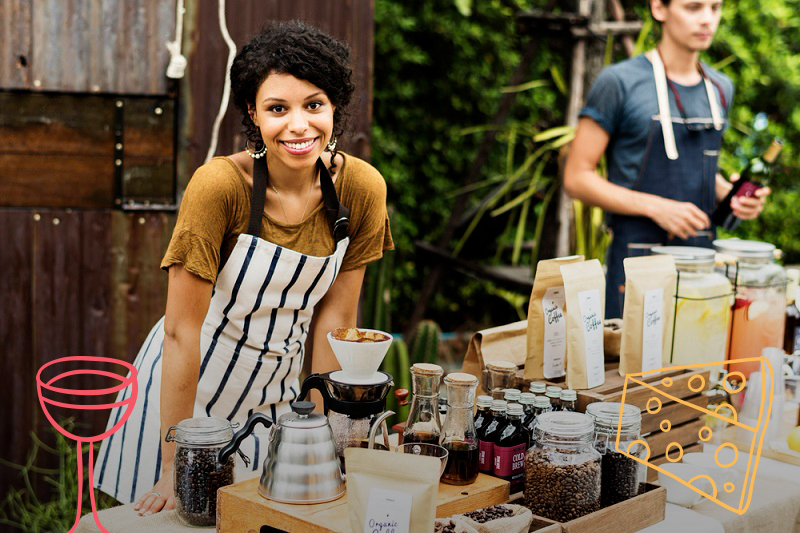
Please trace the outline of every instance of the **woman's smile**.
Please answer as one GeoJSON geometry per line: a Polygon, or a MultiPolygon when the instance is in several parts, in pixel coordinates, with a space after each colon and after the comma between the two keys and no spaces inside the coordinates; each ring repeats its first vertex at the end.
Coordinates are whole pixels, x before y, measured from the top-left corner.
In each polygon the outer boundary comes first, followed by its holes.
{"type": "Polygon", "coordinates": [[[315,138],[298,139],[279,141],[279,142],[289,154],[297,156],[305,155],[313,151],[317,144],[319,137],[313,137],[315,138]]]}

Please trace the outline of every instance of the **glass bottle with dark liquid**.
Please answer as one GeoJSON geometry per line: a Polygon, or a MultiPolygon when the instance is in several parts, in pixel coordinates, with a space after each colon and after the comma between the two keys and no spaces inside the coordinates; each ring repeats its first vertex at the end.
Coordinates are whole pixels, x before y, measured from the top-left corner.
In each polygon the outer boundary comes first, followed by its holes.
{"type": "Polygon", "coordinates": [[[494,475],[499,478],[507,480],[511,483],[510,493],[515,493],[524,490],[525,474],[525,456],[529,442],[528,430],[523,427],[523,407],[519,404],[513,403],[508,405],[507,412],[507,422],[494,445],[494,475]]]}
{"type": "Polygon", "coordinates": [[[503,400],[493,400],[491,406],[492,417],[488,424],[478,437],[479,439],[479,471],[489,475],[493,475],[494,467],[494,445],[507,422],[506,415],[507,403],[503,400]]]}
{"type": "Polygon", "coordinates": [[[418,363],[411,366],[413,398],[407,421],[403,433],[403,443],[422,443],[440,445],[441,425],[438,406],[440,381],[444,371],[439,365],[422,363],[418,363]]]}
{"type": "Polygon", "coordinates": [[[474,419],[476,434],[479,440],[482,430],[491,420],[491,404],[492,400],[491,396],[482,395],[477,397],[476,406],[477,404],[477,411],[474,419]]]}
{"type": "Polygon", "coordinates": [[[476,434],[473,412],[476,391],[479,381],[474,375],[463,373],[452,373],[444,378],[444,382],[447,387],[447,414],[441,435],[441,444],[448,452],[447,464],[441,479],[443,483],[455,485],[465,485],[473,483],[478,475],[479,446],[476,434]]]}
{"type": "Polygon", "coordinates": [[[543,413],[552,411],[552,409],[549,398],[545,396],[537,396],[534,401],[532,412],[523,419],[523,425],[528,433],[529,439],[529,447],[533,445],[534,441],[534,430],[538,416],[543,413]]]}

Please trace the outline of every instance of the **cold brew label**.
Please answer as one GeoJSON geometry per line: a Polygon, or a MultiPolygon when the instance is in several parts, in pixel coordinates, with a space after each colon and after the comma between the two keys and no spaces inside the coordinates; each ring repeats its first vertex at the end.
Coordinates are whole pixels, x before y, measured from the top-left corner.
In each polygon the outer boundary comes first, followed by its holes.
{"type": "Polygon", "coordinates": [[[642,371],[646,372],[655,370],[662,367],[663,334],[664,322],[664,293],[663,288],[659,288],[646,291],[644,297],[644,308],[642,342],[642,371]]]}
{"type": "Polygon", "coordinates": [[[524,478],[525,462],[526,445],[525,443],[509,447],[494,446],[494,476],[506,479],[513,481],[524,478]]]}
{"type": "Polygon", "coordinates": [[[599,289],[593,289],[580,292],[578,298],[584,338],[585,360],[587,387],[591,389],[604,383],[604,363],[603,324],[602,309],[599,289]]]}
{"type": "Polygon", "coordinates": [[[364,525],[364,533],[408,533],[410,529],[410,521],[412,505],[412,497],[410,493],[388,490],[375,487],[370,490],[364,525]]]}
{"type": "Polygon", "coordinates": [[[565,359],[567,347],[566,336],[566,319],[564,315],[565,299],[564,286],[548,287],[542,299],[542,308],[544,319],[543,374],[545,378],[550,379],[565,376],[565,359]]]}
{"type": "Polygon", "coordinates": [[[494,444],[490,442],[479,441],[479,471],[483,472],[492,473],[494,466],[494,444]]]}

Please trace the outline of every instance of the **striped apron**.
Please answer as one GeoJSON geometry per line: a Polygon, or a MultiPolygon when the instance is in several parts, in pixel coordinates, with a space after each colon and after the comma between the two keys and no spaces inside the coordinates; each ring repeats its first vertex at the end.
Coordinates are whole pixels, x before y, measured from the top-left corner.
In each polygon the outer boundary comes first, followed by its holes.
{"type": "MultiPolygon", "coordinates": [[[[274,244],[259,238],[268,177],[266,162],[264,158],[255,161],[253,194],[248,232],[240,235],[230,257],[218,276],[201,332],[200,374],[194,408],[194,417],[214,416],[243,424],[253,412],[261,412],[277,420],[299,393],[299,374],[303,365],[304,347],[314,306],[326,293],[336,279],[349,243],[347,234],[349,211],[339,203],[330,175],[321,160],[317,162],[326,212],[332,227],[336,246],[335,253],[326,257],[309,256],[274,244]]],[[[161,475],[161,451],[160,402],[164,321],[163,317],[151,330],[134,362],[138,375],[139,394],[132,415],[121,429],[103,441],[94,469],[94,486],[122,502],[134,502],[153,487],[161,475]]],[[[260,467],[265,457],[268,430],[264,429],[245,439],[240,449],[253,460],[248,468],[237,456],[236,480],[240,481],[260,475],[260,467]]],[[[122,413],[116,409],[111,412],[107,428],[112,428],[122,413]]],[[[132,390],[128,387],[119,393],[117,401],[128,398],[132,390]]]]}

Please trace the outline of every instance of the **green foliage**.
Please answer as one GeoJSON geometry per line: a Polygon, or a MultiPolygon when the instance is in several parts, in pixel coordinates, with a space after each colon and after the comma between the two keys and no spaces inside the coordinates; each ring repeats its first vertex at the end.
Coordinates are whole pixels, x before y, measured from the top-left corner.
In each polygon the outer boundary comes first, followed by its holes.
{"type": "MultiPolygon", "coordinates": [[[[394,339],[380,368],[383,371],[389,374],[393,377],[395,386],[394,390],[406,389],[410,391],[411,386],[410,377],[410,365],[408,350],[406,343],[400,339],[394,339]]],[[[392,393],[387,398],[386,405],[386,409],[393,411],[397,414],[390,418],[394,422],[386,422],[391,425],[408,419],[409,406],[400,406],[396,397],[392,393]]]]}
{"type": "MultiPolygon", "coordinates": [[[[0,504],[0,524],[30,533],[47,532],[66,532],[74,525],[78,496],[78,481],[76,444],[51,427],[56,440],[55,449],[43,443],[35,434],[31,433],[33,443],[25,465],[15,465],[0,459],[0,463],[17,470],[26,488],[21,490],[11,489],[0,504]],[[39,477],[52,487],[52,495],[49,501],[40,501],[34,492],[33,485],[33,477],[39,477]],[[60,466],[56,469],[46,469],[35,465],[40,451],[56,456],[60,466]]],[[[84,460],[83,500],[81,508],[82,514],[91,513],[90,493],[92,482],[88,475],[88,468],[84,460]]],[[[117,504],[114,499],[98,491],[95,496],[98,510],[109,508],[117,504]]],[[[72,418],[61,422],[61,427],[70,432],[75,428],[72,418]]],[[[92,444],[87,444],[82,447],[85,455],[92,444]]],[[[99,453],[99,444],[95,451],[99,453]]]]}
{"type": "MultiPolygon", "coordinates": [[[[473,162],[483,131],[494,115],[504,90],[521,58],[523,43],[515,28],[514,12],[544,6],[545,0],[488,0],[471,3],[469,16],[458,9],[470,3],[451,0],[376,0],[374,106],[372,151],[374,164],[387,179],[389,201],[396,213],[391,226],[396,248],[392,291],[393,317],[409,317],[426,273],[426,264],[415,254],[414,241],[438,242],[459,190],[473,162]]],[[[467,308],[477,321],[487,323],[516,320],[516,312],[504,305],[500,311],[490,306],[469,306],[487,295],[487,284],[472,282],[460,274],[445,277],[428,313],[447,330],[463,325],[467,308]],[[476,316],[479,308],[485,316],[476,316]]],[[[533,85],[516,88],[515,104],[505,131],[516,123],[517,131],[540,130],[562,123],[566,101],[556,89],[533,85]]],[[[499,238],[512,246],[516,228],[501,216],[494,217],[501,230],[489,235],[477,235],[464,245],[463,257],[492,257],[499,238]],[[504,227],[512,229],[502,237],[504,227]]],[[[552,79],[551,68],[563,72],[567,57],[542,43],[525,82],[552,79]]],[[[507,139],[500,138],[479,178],[495,184],[506,171],[507,139]]],[[[516,156],[521,157],[526,147],[520,143],[516,156]]],[[[471,196],[473,206],[483,194],[471,196]]],[[[397,331],[405,324],[393,324],[397,331]]]]}

